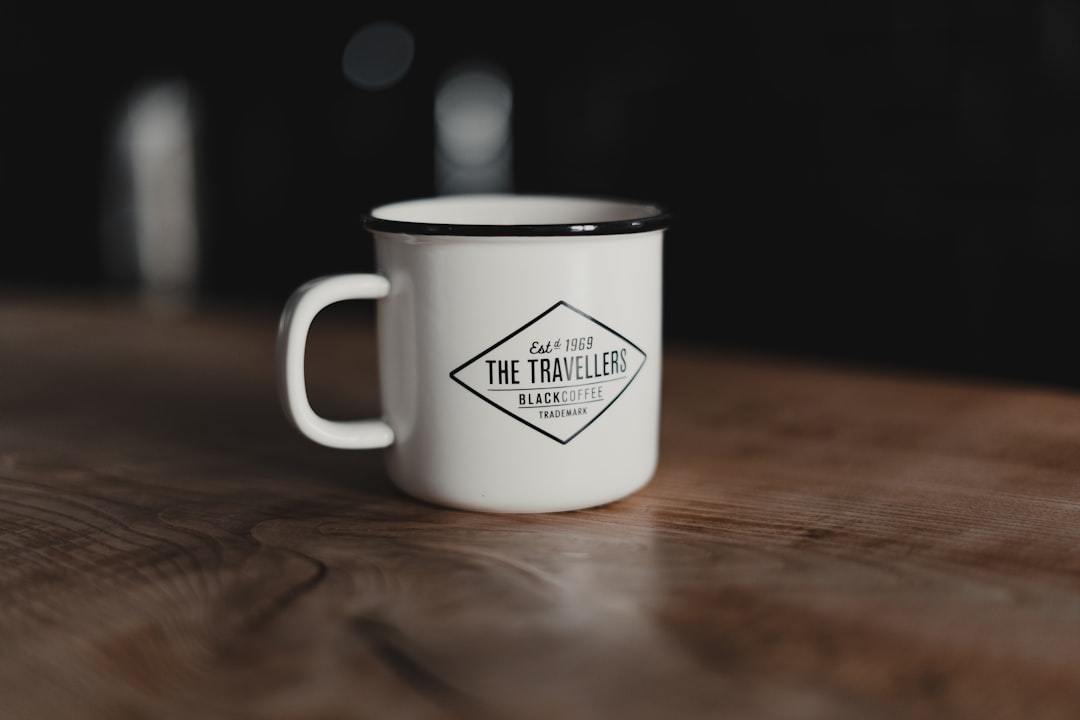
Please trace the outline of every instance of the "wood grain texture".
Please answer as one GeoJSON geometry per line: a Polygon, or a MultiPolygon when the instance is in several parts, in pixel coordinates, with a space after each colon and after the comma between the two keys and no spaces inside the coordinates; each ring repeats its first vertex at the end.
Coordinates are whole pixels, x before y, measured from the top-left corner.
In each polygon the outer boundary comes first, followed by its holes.
{"type": "MultiPolygon", "coordinates": [[[[662,463],[654,482],[634,497],[589,511],[501,517],[435,508],[396,493],[383,473],[380,453],[321,449],[288,427],[276,399],[273,359],[276,312],[208,307],[187,315],[159,315],[119,302],[89,298],[8,296],[0,300],[0,718],[11,718],[606,718],[1075,718],[1080,702],[1080,398],[1069,393],[669,347],[665,356],[662,463]]],[[[330,313],[316,325],[310,355],[313,403],[331,417],[375,414],[374,353],[368,324],[330,313]]]]}

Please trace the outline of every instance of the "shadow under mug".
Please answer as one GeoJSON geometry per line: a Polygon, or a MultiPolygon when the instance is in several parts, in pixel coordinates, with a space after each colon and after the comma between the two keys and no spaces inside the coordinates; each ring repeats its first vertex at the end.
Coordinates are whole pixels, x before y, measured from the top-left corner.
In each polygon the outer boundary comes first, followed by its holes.
{"type": "Polygon", "coordinates": [[[565,196],[495,194],[441,196],[393,203],[373,209],[362,222],[375,239],[376,274],[349,273],[319,277],[294,290],[282,313],[278,342],[279,389],[285,414],[298,430],[313,441],[334,448],[385,449],[388,474],[399,488],[415,498],[449,507],[485,512],[554,512],[592,507],[624,498],[649,483],[658,462],[661,382],[662,245],[670,214],[657,205],[618,199],[565,196]],[[376,300],[376,335],[382,417],[352,421],[333,421],[316,415],[307,397],[304,356],[309,329],[318,312],[332,303],[359,299],[376,300]]]}

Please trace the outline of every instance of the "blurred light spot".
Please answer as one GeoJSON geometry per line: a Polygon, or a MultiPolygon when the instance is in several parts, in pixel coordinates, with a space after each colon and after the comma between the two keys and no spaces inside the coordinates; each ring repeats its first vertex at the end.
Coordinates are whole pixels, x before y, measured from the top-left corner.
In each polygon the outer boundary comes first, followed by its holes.
{"type": "Polygon", "coordinates": [[[512,92],[508,77],[497,67],[486,64],[468,64],[456,68],[447,74],[437,89],[435,105],[437,187],[441,193],[466,192],[496,192],[509,190],[511,186],[512,154],[512,92]]]}
{"type": "Polygon", "coordinates": [[[346,45],[343,56],[342,65],[344,74],[353,84],[365,89],[375,90],[388,88],[402,79],[411,65],[414,54],[414,37],[406,27],[392,21],[378,21],[364,26],[354,33],[346,45]]]}

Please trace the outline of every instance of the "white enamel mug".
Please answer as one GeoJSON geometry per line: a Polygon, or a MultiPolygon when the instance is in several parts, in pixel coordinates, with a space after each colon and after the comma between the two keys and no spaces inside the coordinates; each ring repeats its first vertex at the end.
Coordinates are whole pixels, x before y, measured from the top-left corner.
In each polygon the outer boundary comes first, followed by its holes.
{"type": "Polygon", "coordinates": [[[338,274],[314,279],[293,292],[282,313],[278,343],[279,388],[286,417],[309,439],[332,448],[386,449],[386,469],[395,485],[414,498],[449,507],[486,512],[552,512],[588,508],[624,498],[649,483],[658,463],[662,348],[662,242],[670,215],[657,205],[616,199],[537,195],[487,194],[442,196],[388,204],[371,210],[362,223],[375,239],[376,274],[338,274]],[[304,356],[309,329],[318,312],[334,302],[374,298],[382,417],[346,422],[318,417],[307,398],[304,356]]]}

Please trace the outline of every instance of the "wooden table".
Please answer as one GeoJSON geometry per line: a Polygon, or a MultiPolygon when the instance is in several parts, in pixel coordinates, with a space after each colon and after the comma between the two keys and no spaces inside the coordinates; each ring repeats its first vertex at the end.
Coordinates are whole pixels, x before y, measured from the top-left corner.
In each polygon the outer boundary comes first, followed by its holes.
{"type": "MultiPolygon", "coordinates": [[[[118,299],[8,294],[0,306],[0,718],[28,718],[492,718],[875,718],[1075,718],[1080,716],[1080,396],[1069,392],[842,367],[669,345],[666,354],[661,469],[649,487],[627,500],[591,510],[549,515],[483,515],[430,507],[395,492],[384,475],[379,452],[329,450],[300,437],[283,419],[273,381],[277,308],[202,307],[186,314],[161,314],[118,299]]],[[[331,311],[315,325],[309,364],[314,405],[331,418],[377,412],[371,332],[364,317],[331,311]]]]}

